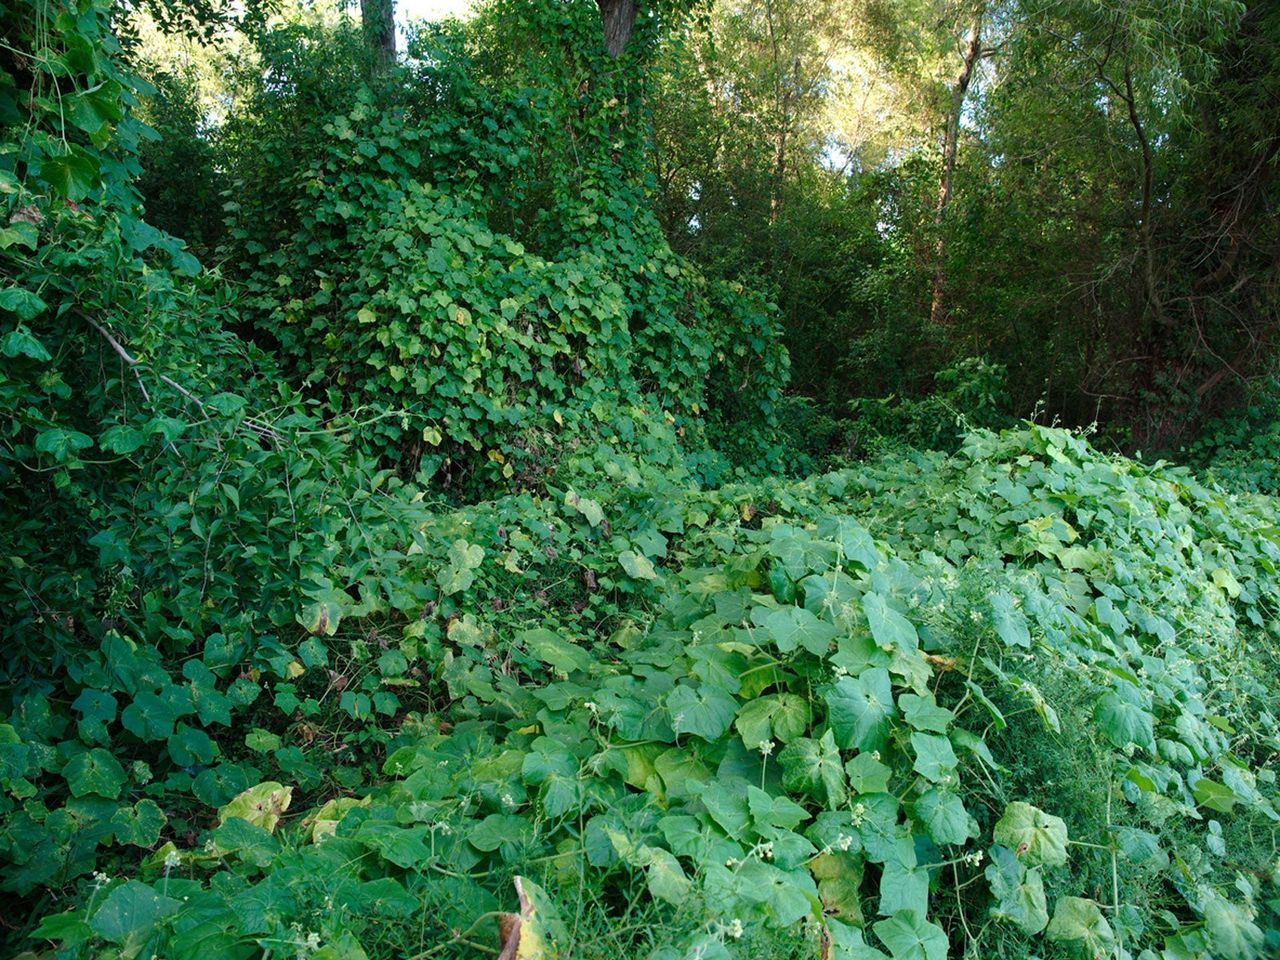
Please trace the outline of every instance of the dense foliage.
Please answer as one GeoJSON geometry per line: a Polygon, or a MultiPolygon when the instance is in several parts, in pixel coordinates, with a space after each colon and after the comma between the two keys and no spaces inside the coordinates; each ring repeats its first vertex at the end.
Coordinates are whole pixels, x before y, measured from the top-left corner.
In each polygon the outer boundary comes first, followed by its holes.
{"type": "Polygon", "coordinates": [[[783,313],[796,384],[839,417],[851,398],[928,395],[937,372],[975,354],[1007,368],[1013,410],[1024,417],[1039,405],[1074,425],[1101,419],[1126,449],[1172,449],[1187,441],[1197,426],[1239,399],[1241,382],[1272,373],[1277,322],[1277,160],[1280,95],[1280,14],[1273,3],[1230,0],[1079,2],[1072,0],[992,0],[804,3],[799,0],[737,0],[716,5],[709,28],[690,32],[694,56],[677,47],[655,104],[657,202],[674,247],[717,272],[748,273],[767,286],[783,313]]]}
{"type": "MultiPolygon", "coordinates": [[[[1213,421],[1185,451],[1193,470],[1106,453],[1084,433],[1014,419],[1032,396],[1023,357],[1051,313],[1043,274],[1009,274],[987,325],[964,293],[1002,248],[1029,258],[1038,200],[1004,159],[984,167],[992,197],[1012,193],[1005,245],[937,233],[982,222],[972,181],[947,212],[927,200],[938,170],[899,149],[932,101],[897,74],[898,127],[876,132],[848,183],[824,165],[857,118],[820,119],[848,75],[810,76],[800,65],[875,48],[945,64],[922,5],[860,7],[856,38],[832,28],[837,6],[766,5],[769,48],[753,5],[645,4],[619,50],[608,3],[494,0],[468,21],[419,26],[398,64],[338,10],[249,8],[238,26],[219,5],[20,0],[3,9],[0,271],[0,638],[0,953],[35,958],[558,958],[932,960],[959,957],[1254,960],[1280,951],[1279,501],[1274,498],[1275,394],[1213,421]],[[764,163],[749,150],[751,124],[786,133],[764,163]],[[920,338],[938,326],[923,291],[945,298],[945,336],[920,338]],[[788,341],[805,392],[788,394],[788,341]]],[[[1268,73],[1269,15],[1206,0],[1164,26],[1140,3],[1115,15],[1121,89],[1144,69],[1151,97],[1203,97],[1227,83],[1232,117],[1271,109],[1245,79],[1268,73]]],[[[1020,77],[1094,69],[1045,24],[1101,15],[1089,5],[1018,5],[994,13],[1020,77]]],[[[1149,209],[1139,235],[1160,270],[1123,292],[1145,323],[1251,301],[1264,339],[1269,281],[1247,278],[1226,295],[1170,296],[1149,209]]],[[[1267,176],[1230,226],[1249,265],[1264,261],[1267,176]]],[[[1159,408],[1126,396],[1111,436],[1176,436],[1134,426],[1159,408]]],[[[991,122],[991,158],[1038,126],[991,122]]],[[[1246,166],[1259,146],[1225,119],[1220,132],[1246,166]]],[[[992,84],[978,113],[995,117],[1019,94],[992,84]]],[[[1197,363],[1176,339],[1151,370],[1197,363]]],[[[1044,103],[1037,124],[1069,123],[1069,107],[1044,103]]],[[[1069,311],[1049,345],[1081,335],[1069,311]]],[[[1052,350],[1037,369],[1075,375],[1052,350]]],[[[972,144],[956,168],[977,177],[972,144]]]]}

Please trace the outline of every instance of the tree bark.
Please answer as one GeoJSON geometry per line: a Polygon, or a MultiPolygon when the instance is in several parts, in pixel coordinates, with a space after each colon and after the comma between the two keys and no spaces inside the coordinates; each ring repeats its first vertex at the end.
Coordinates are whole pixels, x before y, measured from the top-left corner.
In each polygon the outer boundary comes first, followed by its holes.
{"type": "Polygon", "coordinates": [[[1152,207],[1154,164],[1151,144],[1137,111],[1131,66],[1126,62],[1123,76],[1125,93],[1124,98],[1130,123],[1134,130],[1141,148],[1142,170],[1140,240],[1142,245],[1143,265],[1143,287],[1146,299],[1157,322],[1164,323],[1164,310],[1157,283],[1152,223],[1152,207]]]}
{"type": "Polygon", "coordinates": [[[789,82],[782,61],[781,51],[775,30],[773,6],[771,2],[766,2],[766,15],[774,72],[775,97],[779,124],[774,150],[774,167],[770,191],[769,224],[776,224],[780,215],[787,168],[787,151],[792,125],[792,103],[799,86],[801,62],[797,56],[793,62],[789,82]]]}
{"type": "Polygon", "coordinates": [[[606,52],[615,59],[622,54],[632,34],[637,16],[637,0],[597,0],[602,23],[606,52]]]}
{"type": "Polygon", "coordinates": [[[982,22],[986,4],[977,11],[967,37],[962,67],[952,91],[951,105],[944,132],[942,155],[942,171],[935,217],[935,227],[938,231],[935,244],[932,292],[930,311],[930,323],[935,326],[945,321],[945,263],[946,243],[942,228],[946,211],[952,195],[954,171],[956,163],[961,115],[975,65],[982,55],[981,40],[982,22]]]}
{"type": "Polygon", "coordinates": [[[361,17],[365,40],[382,65],[394,63],[396,56],[396,39],[394,17],[394,0],[361,0],[361,17]]]}

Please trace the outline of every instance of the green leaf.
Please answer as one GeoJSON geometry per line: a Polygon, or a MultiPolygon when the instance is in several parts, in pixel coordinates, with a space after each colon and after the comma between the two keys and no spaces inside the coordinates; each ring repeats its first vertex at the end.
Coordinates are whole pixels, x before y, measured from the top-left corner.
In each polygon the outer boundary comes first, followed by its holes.
{"type": "Polygon", "coordinates": [[[921,733],[913,733],[910,738],[915,757],[913,769],[930,781],[939,782],[949,777],[959,763],[949,739],[945,736],[921,733]]]}
{"type": "Polygon", "coordinates": [[[774,919],[779,926],[786,927],[820,910],[820,902],[816,885],[808,872],[803,870],[785,871],[776,866],[757,860],[750,860],[743,864],[739,872],[742,894],[746,900],[764,904],[771,910],[774,919]]]}
{"type": "Polygon", "coordinates": [[[171,757],[178,766],[185,767],[212,763],[216,752],[216,748],[211,738],[202,730],[180,723],[173,735],[168,738],[168,749],[171,757]]]}
{"type": "Polygon", "coordinates": [[[1253,960],[1263,955],[1264,939],[1263,931],[1254,923],[1243,908],[1215,893],[1210,895],[1204,908],[1203,914],[1213,956],[1217,960],[1253,960]]]}
{"type": "Polygon", "coordinates": [[[64,462],[74,457],[80,451],[93,445],[93,439],[86,434],[75,431],[52,427],[41,430],[36,434],[34,445],[36,452],[50,454],[56,461],[64,462]]]}
{"type": "Polygon", "coordinates": [[[519,634],[516,639],[537,658],[562,673],[567,674],[577,671],[586,671],[592,663],[592,657],[587,651],[562,638],[557,634],[545,628],[536,628],[519,634]]]}
{"type": "Polygon", "coordinates": [[[37,248],[39,240],[39,232],[35,225],[25,221],[17,220],[11,222],[8,226],[0,230],[0,250],[4,250],[16,244],[22,245],[33,251],[37,248]]]}
{"type": "Polygon", "coordinates": [[[738,714],[734,724],[747,748],[756,749],[764,743],[775,739],[784,745],[807,731],[812,721],[812,716],[808,703],[803,697],[785,693],[760,697],[747,703],[738,714]]]}
{"type": "Polygon", "coordinates": [[[689,899],[691,884],[675,856],[665,849],[643,845],[638,852],[642,862],[647,861],[646,877],[648,890],[652,896],[678,907],[684,905],[689,899]]]}
{"type": "Polygon", "coordinates": [[[939,845],[957,845],[965,843],[970,837],[977,835],[977,823],[965,808],[962,799],[954,792],[935,786],[926,791],[916,799],[914,808],[916,816],[924,826],[930,837],[939,845]]]}
{"type": "Polygon", "coordinates": [[[181,906],[180,901],[158,894],[150,887],[136,880],[131,880],[114,888],[89,920],[89,925],[97,934],[110,941],[121,942],[133,935],[148,930],[163,918],[176,912],[181,906]]]}
{"type": "MultiPolygon", "coordinates": [[[[826,918],[826,933],[831,942],[831,950],[829,960],[889,960],[886,954],[866,943],[861,927],[862,923],[860,916],[848,918],[848,923],[830,917],[826,918]]],[[[841,915],[839,910],[835,910],[836,915],[841,915]]]]}
{"type": "Polygon", "coordinates": [[[887,601],[880,593],[869,592],[862,598],[862,605],[875,641],[882,649],[908,651],[917,649],[919,640],[916,628],[903,615],[889,605],[887,601]]]}
{"type": "Polygon", "coordinates": [[[904,693],[898,699],[898,704],[907,723],[916,730],[931,731],[938,733],[945,733],[948,726],[954,718],[954,714],[949,710],[938,706],[932,692],[923,697],[912,693],[904,693]]]}
{"type": "Polygon", "coordinates": [[[324,945],[314,952],[309,954],[311,960],[368,960],[368,955],[354,935],[349,931],[344,931],[333,941],[324,945]]]}
{"type": "Polygon", "coordinates": [[[923,917],[927,915],[929,887],[929,872],[913,862],[905,862],[901,859],[893,859],[885,863],[880,879],[878,913],[883,916],[893,916],[902,911],[912,911],[923,917]]]}
{"type": "Polygon", "coordinates": [[[1012,647],[1029,648],[1032,643],[1025,614],[1016,606],[1014,597],[1006,591],[999,591],[991,597],[990,602],[994,627],[998,635],[1005,644],[1012,647]]]}
{"type": "Polygon", "coordinates": [[[482,564],[485,553],[483,547],[457,539],[450,547],[448,553],[448,565],[439,572],[437,581],[446,596],[468,589],[474,581],[475,576],[473,571],[482,564]]]}
{"type": "Polygon", "coordinates": [[[279,749],[282,745],[281,736],[261,728],[254,728],[247,733],[244,738],[245,745],[248,749],[257,753],[271,753],[279,749]]]}
{"type": "Polygon", "coordinates": [[[120,455],[127,455],[137,450],[146,442],[146,435],[142,430],[126,425],[116,425],[106,430],[100,435],[98,443],[103,450],[120,455]]]}
{"type": "Polygon", "coordinates": [[[1046,939],[1071,943],[1079,954],[1085,957],[1094,957],[1107,954],[1115,941],[1112,929],[1095,901],[1088,899],[1067,896],[1059,899],[1055,906],[1053,917],[1045,930],[1046,939]]]}
{"type": "Polygon", "coordinates": [[[431,859],[431,849],[428,843],[430,828],[426,825],[406,826],[384,821],[367,820],[360,823],[350,834],[351,839],[369,848],[391,863],[406,869],[413,869],[431,859]]]}
{"type": "Polygon", "coordinates": [[[99,185],[100,177],[100,162],[86,151],[78,147],[72,147],[68,154],[47,158],[40,166],[39,177],[47,182],[54,192],[72,201],[80,201],[99,185]]]}
{"type": "Polygon", "coordinates": [[[851,789],[856,794],[887,792],[893,771],[890,767],[876,759],[873,753],[864,753],[859,754],[846,764],[851,789]]]}
{"type": "Polygon", "coordinates": [[[351,810],[371,805],[371,798],[367,796],[363,798],[349,797],[333,797],[311,814],[303,822],[303,827],[311,826],[311,839],[313,843],[320,843],[327,837],[335,835],[338,826],[351,810]]]}
{"type": "Polygon", "coordinates": [[[1132,744],[1154,752],[1153,717],[1141,708],[1124,700],[1115,692],[1107,692],[1097,705],[1094,716],[1102,731],[1109,741],[1122,749],[1132,744]]]}
{"type": "Polygon", "coordinates": [[[72,705],[72,709],[83,714],[77,726],[82,739],[91,742],[105,742],[107,738],[107,725],[114,721],[117,713],[117,702],[112,694],[86,687],[80,693],[72,705]]]}
{"type": "Polygon", "coordinates": [[[672,729],[678,733],[691,733],[711,741],[717,740],[727,732],[736,714],[738,703],[732,696],[719,687],[709,684],[690,685],[683,684],[674,688],[667,696],[666,707],[671,716],[672,729]]]}
{"type": "Polygon", "coordinates": [[[603,512],[599,503],[594,500],[580,497],[571,489],[566,492],[564,502],[583,516],[592,527],[597,527],[604,521],[603,512]]]}
{"type": "Polygon", "coordinates": [[[901,910],[890,918],[876,923],[874,929],[877,936],[889,950],[893,960],[947,960],[948,941],[945,932],[913,910],[901,910]]]}
{"type": "Polygon", "coordinates": [[[224,820],[211,834],[218,856],[224,858],[235,856],[259,866],[267,866],[280,850],[280,845],[270,833],[261,827],[250,823],[238,817],[231,817],[224,820]]]}
{"type": "Polygon", "coordinates": [[[52,359],[51,355],[41,342],[26,327],[20,326],[0,339],[0,353],[7,357],[23,356],[41,362],[46,362],[52,359]]]}
{"type": "Polygon", "coordinates": [[[831,808],[843,803],[848,797],[842,761],[832,732],[828,729],[819,740],[803,737],[792,741],[778,756],[783,769],[783,782],[786,789],[801,792],[813,797],[831,808]]]}
{"type": "Polygon", "coordinates": [[[993,829],[993,837],[995,842],[1012,850],[1025,865],[1032,866],[1058,866],[1067,863],[1067,847],[1068,835],[1065,823],[1061,818],[1050,815],[1025,802],[1015,801],[1007,805],[1004,813],[993,829]]]}
{"type": "Polygon", "coordinates": [[[621,552],[618,557],[619,562],[626,573],[634,579],[645,580],[657,580],[657,574],[653,565],[647,558],[632,551],[627,550],[621,552]]]}
{"type": "Polygon", "coordinates": [[[762,618],[761,626],[770,636],[780,651],[786,653],[801,647],[817,656],[823,656],[829,651],[830,642],[840,633],[835,626],[802,607],[788,606],[781,609],[771,611],[762,618]]]}
{"type": "Polygon", "coordinates": [[[31,934],[32,939],[60,941],[64,950],[74,948],[94,936],[93,930],[84,920],[81,910],[70,910],[65,912],[45,916],[31,934]]]}
{"type": "Polygon", "coordinates": [[[1192,785],[1192,791],[1198,805],[1223,813],[1230,813],[1238,799],[1236,794],[1230,787],[1202,777],[1192,785]]]}
{"type": "Polygon", "coordinates": [[[995,845],[990,850],[991,862],[984,872],[996,903],[989,910],[991,918],[1012,923],[1028,936],[1039,934],[1049,922],[1045,893],[1039,868],[1027,869],[1012,851],[1002,845],[995,845]]]}
{"type": "MultiPolygon", "coordinates": [[[[38,295],[21,287],[11,286],[0,290],[0,309],[13,315],[23,322],[28,322],[47,309],[47,305],[38,295]]],[[[12,356],[17,355],[10,353],[6,349],[6,356],[12,356]]]]}
{"type": "Polygon", "coordinates": [[[471,844],[481,851],[490,852],[497,850],[504,845],[518,846],[526,842],[532,831],[532,824],[522,817],[510,814],[495,814],[487,816],[473,827],[467,836],[471,844]]]}
{"type": "Polygon", "coordinates": [[[157,804],[149,799],[143,799],[132,807],[126,806],[120,808],[111,816],[111,823],[117,842],[145,848],[153,847],[157,842],[167,819],[157,804]]]}
{"type": "Polygon", "coordinates": [[[792,830],[809,817],[808,811],[785,796],[774,797],[751,784],[747,788],[748,807],[757,832],[764,836],[770,836],[777,830],[792,830]]]}
{"type": "Polygon", "coordinates": [[[1219,567],[1212,572],[1211,577],[1212,581],[1232,599],[1238,599],[1242,589],[1239,583],[1231,572],[1225,568],[1219,567]]]}
{"type": "Polygon", "coordinates": [[[843,676],[824,693],[828,709],[828,724],[840,747],[868,751],[880,750],[887,742],[891,721],[896,714],[892,693],[890,676],[887,670],[878,667],[867,670],[857,677],[843,676]]]}
{"type": "Polygon", "coordinates": [[[1130,862],[1137,864],[1145,864],[1160,870],[1168,866],[1169,860],[1168,855],[1161,849],[1159,837],[1152,833],[1131,827],[1113,828],[1118,849],[1130,862]]]}
{"type": "Polygon", "coordinates": [[[121,790],[127,779],[123,767],[112,754],[100,747],[78,755],[68,762],[63,771],[72,795],[77,798],[94,795],[115,799],[119,798],[121,790]]]}
{"type": "Polygon", "coordinates": [[[719,783],[713,782],[693,786],[690,790],[698,796],[710,817],[732,838],[739,839],[750,824],[750,813],[746,799],[740,790],[731,790],[719,783]]]}

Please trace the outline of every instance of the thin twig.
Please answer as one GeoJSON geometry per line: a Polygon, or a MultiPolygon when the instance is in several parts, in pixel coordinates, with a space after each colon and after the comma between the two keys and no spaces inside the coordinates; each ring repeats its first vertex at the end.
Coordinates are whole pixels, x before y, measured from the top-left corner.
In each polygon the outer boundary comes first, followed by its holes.
{"type": "MultiPolygon", "coordinates": [[[[131,367],[139,366],[141,362],[130,354],[109,331],[88,315],[81,313],[81,317],[103,336],[108,343],[123,360],[131,367]]],[[[166,375],[157,373],[158,378],[195,404],[201,411],[205,413],[205,405],[198,397],[166,375]]]]}

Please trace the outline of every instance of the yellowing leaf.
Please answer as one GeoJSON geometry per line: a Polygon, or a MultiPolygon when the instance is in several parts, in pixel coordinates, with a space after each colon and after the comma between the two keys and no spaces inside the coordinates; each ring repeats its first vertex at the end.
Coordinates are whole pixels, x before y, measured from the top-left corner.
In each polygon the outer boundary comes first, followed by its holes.
{"type": "Polygon", "coordinates": [[[336,797],[331,799],[303,821],[303,827],[310,826],[312,843],[320,843],[324,838],[335,835],[338,824],[349,811],[357,807],[369,806],[371,798],[336,797]]]}
{"type": "Polygon", "coordinates": [[[514,882],[520,905],[520,914],[503,914],[500,920],[502,946],[497,960],[561,960],[569,940],[569,934],[552,901],[541,887],[527,878],[516,876],[514,882]]]}
{"type": "Polygon", "coordinates": [[[284,786],[278,782],[268,781],[247,789],[218,810],[219,821],[224,822],[232,818],[243,819],[270,832],[274,831],[283,813],[290,805],[293,788],[284,786]]]}

